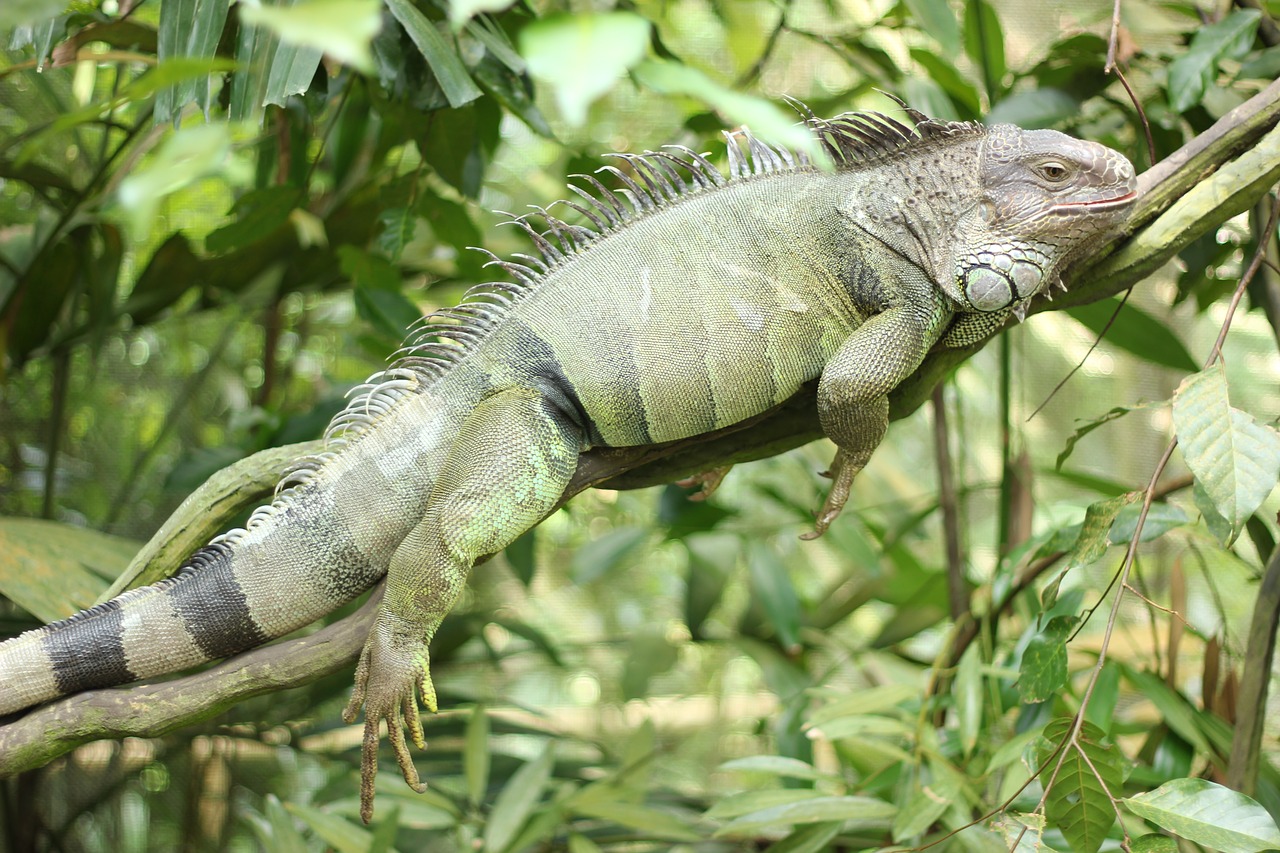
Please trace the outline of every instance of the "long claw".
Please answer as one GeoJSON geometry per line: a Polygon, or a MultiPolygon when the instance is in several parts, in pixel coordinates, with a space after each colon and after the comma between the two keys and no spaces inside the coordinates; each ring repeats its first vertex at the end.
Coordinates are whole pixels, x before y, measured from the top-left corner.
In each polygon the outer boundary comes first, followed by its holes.
{"type": "Polygon", "coordinates": [[[413,695],[409,694],[404,698],[403,709],[405,723],[414,744],[420,750],[426,750],[426,743],[418,707],[413,695]]]}
{"type": "Polygon", "coordinates": [[[699,487],[696,491],[689,495],[688,499],[692,501],[703,501],[709,498],[718,488],[732,466],[723,466],[698,473],[692,476],[676,481],[676,485],[685,488],[699,487]]]}
{"type": "Polygon", "coordinates": [[[852,484],[855,477],[865,465],[865,461],[857,461],[841,450],[837,452],[830,471],[825,473],[833,479],[833,484],[815,521],[815,529],[799,536],[803,540],[809,541],[821,537],[842,511],[851,493],[852,484]]]}
{"type": "Polygon", "coordinates": [[[360,800],[360,815],[363,822],[369,824],[373,816],[374,782],[377,769],[377,757],[379,741],[379,718],[375,716],[367,716],[365,722],[362,748],[360,800]]]}
{"type": "Polygon", "coordinates": [[[425,648],[418,651],[406,650],[403,642],[398,642],[392,631],[382,631],[375,627],[369,637],[357,668],[353,693],[343,716],[351,722],[363,706],[365,714],[361,761],[361,818],[367,825],[373,817],[374,783],[378,767],[378,754],[381,723],[385,719],[387,735],[400,770],[407,784],[419,793],[427,790],[413,762],[406,737],[406,729],[415,746],[425,750],[426,743],[416,696],[420,692],[424,704],[433,712],[437,709],[436,695],[429,674],[429,659],[425,648]]]}
{"type": "Polygon", "coordinates": [[[388,729],[389,737],[398,765],[407,784],[418,793],[425,791],[427,786],[421,782],[409,751],[398,709],[388,719],[388,729]]]}

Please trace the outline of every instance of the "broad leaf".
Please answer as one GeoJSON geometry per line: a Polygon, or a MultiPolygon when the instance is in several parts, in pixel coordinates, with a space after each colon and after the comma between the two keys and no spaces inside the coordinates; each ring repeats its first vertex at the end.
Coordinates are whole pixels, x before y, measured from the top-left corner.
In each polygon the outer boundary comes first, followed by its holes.
{"type": "Polygon", "coordinates": [[[951,6],[946,0],[905,0],[905,4],[921,28],[938,42],[942,55],[953,57],[959,54],[961,46],[961,35],[959,23],[951,6]]]}
{"type": "Polygon", "coordinates": [[[683,94],[703,101],[720,113],[732,124],[748,126],[755,135],[771,143],[805,151],[819,162],[824,162],[817,142],[809,131],[773,104],[762,99],[735,91],[716,82],[699,70],[673,61],[650,59],[636,68],[634,77],[644,86],[662,94],[675,95],[683,94]]]}
{"type": "Polygon", "coordinates": [[[1103,733],[1087,722],[1083,724],[1076,742],[1065,746],[1066,753],[1049,760],[1054,750],[1068,735],[1072,726],[1071,719],[1058,719],[1045,728],[1045,736],[1049,743],[1041,752],[1040,763],[1049,762],[1041,777],[1042,783],[1047,786],[1053,781],[1045,799],[1046,816],[1050,824],[1061,830],[1075,853],[1096,853],[1117,819],[1111,798],[1118,795],[1123,781],[1121,758],[1115,746],[1102,743],[1103,733]],[[1060,768],[1055,778],[1052,771],[1060,764],[1060,768]]]}
{"type": "Polygon", "coordinates": [[[593,540],[577,550],[572,560],[571,573],[575,584],[586,584],[601,577],[614,569],[637,548],[648,539],[649,531],[640,527],[627,526],[617,528],[610,532],[593,540]]]}
{"type": "Polygon", "coordinates": [[[497,852],[505,849],[529,817],[542,795],[550,779],[554,760],[554,741],[548,741],[539,755],[519,768],[511,777],[497,798],[484,829],[484,850],[497,852]]]}
{"type": "Polygon", "coordinates": [[[1195,371],[1200,367],[1179,339],[1160,321],[1128,302],[1117,314],[1118,299],[1108,299],[1066,309],[1066,313],[1099,336],[1106,330],[1106,341],[1137,356],[1143,360],[1182,371],[1195,371]]]}
{"type": "Polygon", "coordinates": [[[628,12],[591,14],[559,14],[540,19],[522,29],[519,38],[520,52],[526,61],[529,74],[550,85],[566,123],[579,127],[585,122],[589,105],[612,88],[624,73],[644,57],[650,33],[650,23],[641,16],[628,12]]]}
{"type": "Polygon", "coordinates": [[[250,26],[264,27],[275,33],[282,43],[320,52],[366,73],[373,73],[373,64],[369,48],[370,42],[381,26],[380,3],[376,0],[304,0],[288,5],[266,6],[242,0],[239,4],[241,22],[250,26]]]}
{"type": "Polygon", "coordinates": [[[771,807],[744,815],[730,822],[715,833],[716,837],[749,835],[765,830],[801,824],[840,820],[845,821],[845,829],[881,829],[890,825],[898,809],[894,804],[868,797],[854,796],[826,796],[771,807]]]}
{"type": "Polygon", "coordinates": [[[471,78],[457,53],[448,43],[433,23],[408,0],[385,0],[386,6],[401,24],[421,53],[440,85],[450,105],[456,108],[479,98],[482,93],[471,78]]]}
{"type": "Polygon", "coordinates": [[[818,770],[808,763],[797,759],[774,755],[756,755],[728,761],[721,764],[717,770],[724,772],[734,771],[743,772],[754,772],[790,778],[816,780],[833,778],[828,774],[818,770]]]}
{"type": "Polygon", "coordinates": [[[1167,85],[1171,107],[1178,112],[1183,112],[1199,103],[1205,92],[1213,83],[1218,63],[1223,59],[1235,59],[1241,57],[1251,46],[1263,13],[1254,9],[1237,9],[1221,21],[1198,29],[1192,39],[1189,50],[1169,65],[1167,85]]]}
{"type": "Polygon", "coordinates": [[[1044,629],[1031,640],[1024,651],[1017,685],[1022,703],[1034,703],[1048,700],[1066,682],[1068,675],[1066,641],[1078,621],[1078,617],[1062,615],[1049,620],[1044,629]]]}
{"type": "Polygon", "coordinates": [[[466,781],[468,798],[475,807],[483,801],[488,786],[490,767],[490,746],[489,742],[490,728],[488,716],[483,705],[475,705],[467,724],[463,757],[464,777],[466,781]]]}
{"type": "Polygon", "coordinates": [[[1114,407],[1103,415],[1088,421],[1076,420],[1079,425],[1076,430],[1067,440],[1063,450],[1057,456],[1055,464],[1055,470],[1060,471],[1064,463],[1071,454],[1079,441],[1096,429],[1133,411],[1165,406],[1168,401],[1139,403],[1134,405],[1114,407]]]}
{"type": "Polygon", "coordinates": [[[790,575],[774,549],[759,543],[753,543],[748,550],[748,566],[752,592],[756,603],[764,612],[769,624],[777,635],[778,641],[784,650],[798,649],[800,644],[799,634],[801,625],[800,607],[790,575]]]}
{"type": "Polygon", "coordinates": [[[1183,838],[1224,853],[1253,853],[1280,848],[1280,829],[1268,811],[1248,796],[1206,780],[1195,778],[1171,780],[1152,792],[1135,795],[1123,801],[1131,812],[1183,838]]]}
{"type": "Polygon", "coordinates": [[[34,519],[0,518],[0,593],[45,622],[57,621],[92,605],[107,586],[107,582],[122,572],[141,545],[129,540],[57,522],[34,519]]]}
{"type": "Polygon", "coordinates": [[[1230,406],[1224,369],[1220,360],[1205,370],[1185,379],[1174,396],[1173,421],[1185,461],[1218,513],[1231,526],[1226,545],[1235,540],[1246,522],[1272,491],[1280,475],[1280,434],[1273,428],[1258,423],[1248,414],[1230,406]]]}
{"type": "Polygon", "coordinates": [[[363,853],[369,850],[373,839],[372,834],[366,829],[330,811],[294,803],[286,803],[285,808],[295,817],[299,819],[311,829],[326,845],[339,853],[363,853]]]}

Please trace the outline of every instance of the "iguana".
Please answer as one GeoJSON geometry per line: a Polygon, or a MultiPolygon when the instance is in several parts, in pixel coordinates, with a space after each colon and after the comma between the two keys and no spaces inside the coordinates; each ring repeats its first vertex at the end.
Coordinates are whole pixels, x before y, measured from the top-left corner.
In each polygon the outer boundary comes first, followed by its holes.
{"type": "Polygon", "coordinates": [[[516,216],[538,253],[491,259],[511,280],[480,286],[458,306],[429,316],[388,369],[374,375],[328,429],[325,453],[297,461],[271,503],[191,556],[178,575],[0,644],[0,713],[10,713],[67,694],[165,674],[242,651],[305,626],[387,577],[386,593],[357,665],[346,721],[365,711],[360,814],[370,820],[381,722],[407,784],[422,789],[404,734],[425,747],[417,701],[437,710],[427,647],[477,560],[501,550],[552,510],[586,448],[646,445],[708,433],[767,411],[816,378],[820,424],[836,447],[832,486],[813,531],[819,535],[841,511],[853,480],[887,431],[888,392],[913,373],[933,346],[961,346],[991,334],[1056,282],[1063,264],[1120,231],[1136,193],[1134,168],[1116,151],[1052,131],[935,120],[902,104],[906,120],[859,112],[824,120],[800,108],[832,168],[739,131],[728,135],[728,174],[688,147],[619,155],[623,166],[605,166],[622,187],[610,191],[594,176],[578,176],[575,225],[539,209],[545,228],[516,216]]]}

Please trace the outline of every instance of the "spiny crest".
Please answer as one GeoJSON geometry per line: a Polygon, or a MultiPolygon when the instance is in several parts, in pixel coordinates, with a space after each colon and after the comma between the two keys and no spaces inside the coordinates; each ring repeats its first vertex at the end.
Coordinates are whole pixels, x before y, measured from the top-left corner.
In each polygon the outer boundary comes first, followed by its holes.
{"type": "Polygon", "coordinates": [[[878,112],[849,112],[827,120],[817,117],[805,104],[788,97],[787,102],[801,114],[807,127],[814,133],[838,170],[854,169],[899,154],[921,144],[935,141],[979,137],[987,132],[981,123],[944,121],[932,118],[912,108],[896,97],[889,95],[903,110],[911,121],[911,126],[878,112]]]}
{"type": "MultiPolygon", "coordinates": [[[[479,284],[466,293],[460,305],[435,312],[416,322],[390,367],[354,390],[351,402],[331,423],[326,433],[326,452],[300,460],[288,470],[277,491],[306,483],[340,447],[378,422],[397,401],[430,385],[485,339],[523,297],[537,289],[549,273],[629,223],[690,196],[760,176],[815,169],[805,153],[767,144],[744,128],[726,132],[727,175],[708,159],[709,155],[675,144],[661,150],[607,155],[623,162],[625,169],[610,163],[596,172],[611,175],[620,186],[612,190],[594,175],[573,175],[579,182],[568,186],[578,199],[557,202],[580,215],[584,224],[572,224],[535,205],[532,214],[512,215],[504,224],[521,228],[536,248],[535,254],[516,253],[508,260],[478,247],[489,259],[485,265],[501,267],[512,280],[479,284]],[[545,227],[539,228],[529,218],[536,215],[545,227]]],[[[798,100],[788,99],[840,170],[853,169],[888,157],[924,141],[985,133],[980,124],[936,121],[898,101],[912,122],[912,127],[878,113],[850,113],[822,120],[798,100]]],[[[271,515],[274,507],[264,507],[250,519],[249,527],[271,515]]]]}

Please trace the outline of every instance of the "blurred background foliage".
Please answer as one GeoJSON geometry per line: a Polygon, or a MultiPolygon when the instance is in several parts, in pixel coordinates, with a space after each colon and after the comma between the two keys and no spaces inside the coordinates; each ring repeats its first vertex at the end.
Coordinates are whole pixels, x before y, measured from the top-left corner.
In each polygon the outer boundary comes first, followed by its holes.
{"type": "MultiPolygon", "coordinates": [[[[1109,849],[1167,823],[1063,781],[1044,824],[1031,815],[1044,787],[1031,778],[1052,722],[1076,711],[1101,642],[1101,613],[1067,643],[1062,627],[1104,596],[1122,550],[1103,547],[1042,595],[1036,584],[1005,601],[1027,565],[1071,548],[1089,506],[1145,484],[1172,426],[1168,398],[1208,353],[1242,269],[1264,232],[1265,210],[1228,221],[1139,288],[1088,359],[1113,303],[1041,314],[962,366],[941,392],[951,434],[956,497],[940,492],[930,412],[899,421],[856,487],[849,511],[820,542],[799,542],[824,494],[825,442],[735,470],[709,502],[691,503],[680,487],[585,493],[480,571],[431,652],[443,711],[428,722],[422,797],[384,771],[374,826],[357,823],[358,730],[339,724],[350,674],[241,704],[203,725],[145,741],[99,742],[5,784],[0,819],[8,850],[854,850],[938,842],[934,850],[1109,849]],[[950,610],[942,506],[958,511],[964,589],[980,630],[960,656],[950,610]],[[1068,459],[1058,458],[1080,425],[1131,405],[1127,416],[1081,432],[1068,459]],[[1080,373],[1051,399],[1050,388],[1082,359],[1080,373]]],[[[780,95],[799,97],[821,116],[856,108],[893,110],[882,89],[937,117],[1056,127],[1124,150],[1142,170],[1151,164],[1137,111],[1106,63],[1111,3],[1025,4],[1004,0],[644,0],[609,2],[478,0],[85,0],[19,0],[0,7],[0,554],[0,631],[13,634],[90,604],[185,495],[214,471],[261,448],[318,437],[350,388],[382,365],[411,321],[487,279],[479,244],[503,255],[529,248],[499,213],[564,197],[568,176],[597,170],[605,155],[680,143],[723,157],[719,129],[746,123],[761,136],[803,147],[780,95]]],[[[1186,479],[1171,471],[1167,498],[1155,506],[1127,602],[1089,708],[1089,740],[1117,799],[1176,781],[1222,780],[1257,581],[1275,542],[1277,499],[1270,496],[1227,548],[1202,519],[1186,479]]],[[[1117,54],[1148,120],[1159,160],[1280,74],[1279,4],[1124,0],[1117,54]]],[[[1225,345],[1232,402],[1264,423],[1280,417],[1276,268],[1262,268],[1225,345]]],[[[1280,816],[1274,697],[1254,797],[1280,816]]],[[[1122,545],[1132,532],[1130,505],[1109,536],[1122,545]]],[[[1145,837],[1145,849],[1175,849],[1170,838],[1145,837]]]]}

